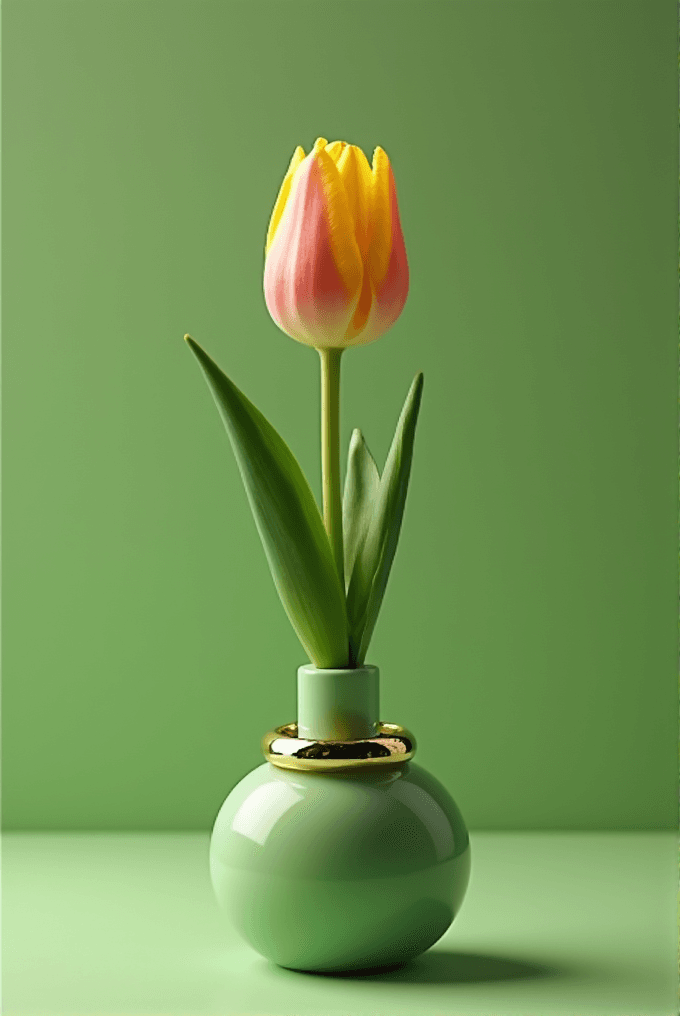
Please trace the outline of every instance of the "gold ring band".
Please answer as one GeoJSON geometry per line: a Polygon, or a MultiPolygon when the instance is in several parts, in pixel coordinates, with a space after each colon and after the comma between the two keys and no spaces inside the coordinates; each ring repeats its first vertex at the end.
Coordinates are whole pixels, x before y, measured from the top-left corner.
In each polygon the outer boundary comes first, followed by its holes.
{"type": "Polygon", "coordinates": [[[263,755],[267,761],[280,767],[308,771],[321,771],[351,769],[369,766],[381,766],[406,762],[413,758],[416,750],[416,739],[407,729],[397,724],[378,722],[375,726],[376,733],[369,738],[347,741],[299,739],[297,723],[293,723],[278,727],[264,735],[261,744],[263,755]]]}

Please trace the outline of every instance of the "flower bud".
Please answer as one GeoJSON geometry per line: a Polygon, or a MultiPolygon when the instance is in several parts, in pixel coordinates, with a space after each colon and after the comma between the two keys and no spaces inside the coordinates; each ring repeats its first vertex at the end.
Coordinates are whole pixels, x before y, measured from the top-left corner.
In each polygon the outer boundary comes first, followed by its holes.
{"type": "Polygon", "coordinates": [[[394,181],[388,157],[380,147],[375,150],[372,169],[360,148],[338,141],[329,144],[320,137],[308,157],[298,146],[283,182],[271,218],[267,237],[263,292],[269,312],[280,328],[294,339],[317,348],[341,348],[368,343],[379,337],[397,320],[407,298],[409,275],[394,181]]]}

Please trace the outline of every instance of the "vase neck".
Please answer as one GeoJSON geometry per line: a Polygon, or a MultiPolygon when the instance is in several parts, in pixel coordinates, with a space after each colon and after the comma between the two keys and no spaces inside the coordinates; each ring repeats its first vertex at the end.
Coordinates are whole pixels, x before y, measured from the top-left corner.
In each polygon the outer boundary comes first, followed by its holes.
{"type": "Polygon", "coordinates": [[[298,668],[298,737],[319,740],[356,740],[375,735],[375,725],[379,719],[379,668],[369,665],[354,669],[318,669],[310,664],[298,668]]]}

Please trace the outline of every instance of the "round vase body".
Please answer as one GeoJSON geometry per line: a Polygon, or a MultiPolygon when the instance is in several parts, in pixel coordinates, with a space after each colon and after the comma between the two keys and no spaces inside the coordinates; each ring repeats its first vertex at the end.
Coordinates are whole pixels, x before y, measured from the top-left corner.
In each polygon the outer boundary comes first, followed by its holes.
{"type": "Polygon", "coordinates": [[[445,933],[461,905],[470,875],[470,851],[467,829],[455,802],[439,781],[414,762],[346,771],[316,773],[280,768],[267,762],[249,773],[229,794],[216,819],[210,845],[210,868],[214,890],[225,917],[254,949],[279,965],[299,970],[337,972],[401,964],[425,951],[445,933]]]}

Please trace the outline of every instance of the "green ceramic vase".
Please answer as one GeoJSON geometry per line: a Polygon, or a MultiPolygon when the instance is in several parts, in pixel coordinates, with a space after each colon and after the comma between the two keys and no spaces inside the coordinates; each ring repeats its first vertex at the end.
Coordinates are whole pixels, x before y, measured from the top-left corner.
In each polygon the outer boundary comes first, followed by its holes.
{"type": "Polygon", "coordinates": [[[298,670],[298,720],[296,735],[290,747],[303,746],[295,755],[285,754],[252,770],[229,794],[216,819],[210,845],[211,880],[223,915],[256,951],[285,968],[324,972],[344,972],[403,964],[432,946],[450,926],[462,903],[471,870],[468,832],[456,804],[442,784],[410,758],[416,743],[392,738],[387,724],[380,740],[378,670],[370,665],[354,670],[320,670],[307,665],[298,670]],[[407,761],[398,760],[406,745],[407,761]]]}

